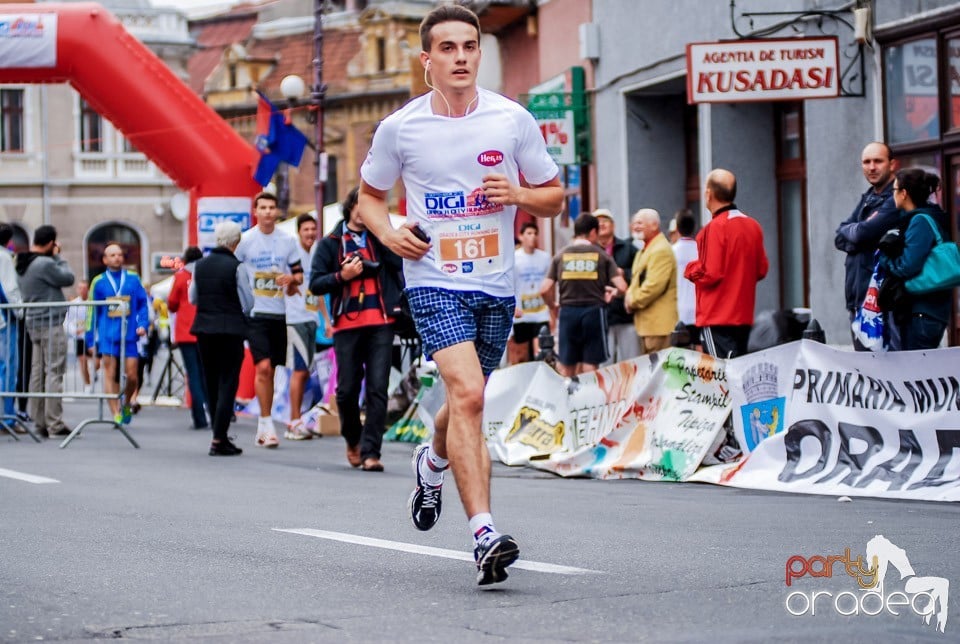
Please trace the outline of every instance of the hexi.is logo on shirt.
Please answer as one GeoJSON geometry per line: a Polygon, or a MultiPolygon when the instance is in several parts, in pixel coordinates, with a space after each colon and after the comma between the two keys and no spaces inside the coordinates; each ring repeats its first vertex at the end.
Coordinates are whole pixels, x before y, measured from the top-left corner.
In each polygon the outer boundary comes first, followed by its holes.
{"type": "Polygon", "coordinates": [[[487,167],[493,167],[503,162],[504,156],[502,152],[495,150],[489,150],[480,153],[477,158],[478,163],[487,167]]]}

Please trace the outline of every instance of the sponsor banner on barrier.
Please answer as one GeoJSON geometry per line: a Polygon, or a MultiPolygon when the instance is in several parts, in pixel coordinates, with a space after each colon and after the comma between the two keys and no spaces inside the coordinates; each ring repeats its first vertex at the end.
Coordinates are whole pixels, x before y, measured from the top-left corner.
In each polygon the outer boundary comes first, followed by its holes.
{"type": "Polygon", "coordinates": [[[731,403],[723,362],[699,353],[678,348],[616,364],[578,377],[579,381],[568,382],[544,365],[533,363],[495,373],[488,386],[487,410],[484,424],[487,440],[493,455],[509,465],[526,464],[564,476],[589,476],[599,478],[638,478],[650,480],[684,480],[694,473],[721,430],[731,403]]]}
{"type": "Polygon", "coordinates": [[[799,353],[800,342],[796,341],[737,358],[726,362],[733,406],[731,412],[735,435],[745,454],[753,451],[762,440],[783,431],[786,421],[786,399],[791,390],[795,362],[799,353]]]}
{"type": "Polygon", "coordinates": [[[800,344],[785,405],[786,430],[764,439],[742,463],[732,468],[710,468],[698,474],[696,480],[749,488],[806,493],[951,501],[960,501],[960,383],[955,366],[960,362],[960,348],[878,354],[837,350],[818,343],[804,341],[800,344]]]}
{"type": "Polygon", "coordinates": [[[492,456],[507,465],[527,465],[532,458],[542,458],[559,449],[569,449],[567,431],[567,385],[564,378],[544,362],[528,362],[492,372],[485,393],[483,431],[492,456]]]}
{"type": "Polygon", "coordinates": [[[0,68],[42,68],[55,67],[57,63],[57,15],[53,13],[40,14],[20,13],[12,13],[0,16],[0,68]]]}

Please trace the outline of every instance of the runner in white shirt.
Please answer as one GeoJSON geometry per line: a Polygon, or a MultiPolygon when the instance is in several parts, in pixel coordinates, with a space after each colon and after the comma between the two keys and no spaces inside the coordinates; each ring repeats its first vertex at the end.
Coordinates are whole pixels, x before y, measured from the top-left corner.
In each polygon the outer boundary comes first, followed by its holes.
{"type": "Polygon", "coordinates": [[[510,364],[516,364],[532,360],[539,350],[537,338],[543,325],[550,323],[550,310],[540,293],[540,287],[550,267],[551,259],[550,255],[537,247],[538,227],[532,221],[521,225],[520,238],[520,247],[516,249],[514,265],[517,303],[511,339],[508,345],[508,355],[510,364]]]}
{"type": "MultiPolygon", "coordinates": [[[[318,325],[319,298],[308,291],[309,275],[306,275],[303,284],[294,295],[286,295],[287,350],[286,365],[290,372],[289,391],[290,421],[284,437],[289,440],[312,440],[313,434],[303,426],[301,419],[301,409],[304,393],[313,363],[316,347],[316,333],[318,325]]],[[[317,222],[311,214],[303,213],[297,217],[298,253],[305,274],[311,265],[313,251],[317,237],[317,222]]]]}
{"type": "Polygon", "coordinates": [[[248,267],[254,298],[254,305],[249,326],[249,344],[256,370],[255,391],[260,409],[256,445],[274,449],[279,443],[271,416],[274,390],[274,368],[286,362],[287,343],[284,296],[296,293],[303,281],[303,271],[296,240],[289,235],[275,228],[278,213],[276,196],[263,192],[254,197],[254,209],[258,225],[244,232],[234,253],[236,257],[248,267]]]}
{"type": "Polygon", "coordinates": [[[361,169],[360,211],[369,231],[403,259],[407,298],[427,355],[436,361],[447,392],[446,402],[436,416],[434,440],[415,452],[416,487],[408,502],[416,528],[428,531],[439,519],[443,472],[450,461],[474,539],[474,551],[480,586],[505,580],[507,567],[520,555],[514,538],[496,531],[490,511],[490,461],[481,431],[485,379],[501,360],[515,311],[512,232],[517,207],[538,217],[553,217],[562,210],[563,194],[556,164],[551,160],[533,116],[516,103],[475,85],[480,58],[480,30],[477,15],[460,5],[442,5],[432,10],[421,23],[420,31],[425,79],[433,91],[413,100],[383,121],[375,133],[371,150],[361,169]],[[393,229],[388,218],[387,195],[398,179],[404,181],[410,224],[393,229]],[[530,187],[520,183],[521,171],[530,187]]]}

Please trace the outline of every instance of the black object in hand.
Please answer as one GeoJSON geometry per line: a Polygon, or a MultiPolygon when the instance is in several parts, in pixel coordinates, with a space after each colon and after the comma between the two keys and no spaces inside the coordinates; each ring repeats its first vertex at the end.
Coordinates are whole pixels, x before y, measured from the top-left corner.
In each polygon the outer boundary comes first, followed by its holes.
{"type": "Polygon", "coordinates": [[[430,243],[431,239],[418,225],[413,225],[410,229],[413,234],[419,239],[425,243],[430,243]]]}
{"type": "Polygon", "coordinates": [[[350,260],[354,257],[358,258],[361,261],[363,269],[361,273],[361,277],[372,277],[377,274],[381,266],[380,262],[366,259],[362,257],[358,251],[350,254],[350,260]]]}
{"type": "Polygon", "coordinates": [[[900,256],[904,249],[904,241],[899,229],[894,228],[888,231],[882,236],[878,243],[878,248],[883,254],[889,258],[896,258],[900,256]]]}

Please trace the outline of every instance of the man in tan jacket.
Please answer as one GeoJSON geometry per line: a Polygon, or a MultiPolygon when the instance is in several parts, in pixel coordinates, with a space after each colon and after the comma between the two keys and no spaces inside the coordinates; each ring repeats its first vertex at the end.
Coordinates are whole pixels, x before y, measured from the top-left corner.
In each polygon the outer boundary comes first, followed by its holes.
{"type": "Polygon", "coordinates": [[[652,209],[641,209],[634,216],[645,243],[643,251],[638,253],[634,259],[631,281],[625,297],[625,308],[634,314],[635,329],[641,340],[641,350],[643,354],[652,353],[669,347],[669,336],[678,323],[677,294],[677,264],[670,243],[661,231],[659,213],[652,209]]]}

